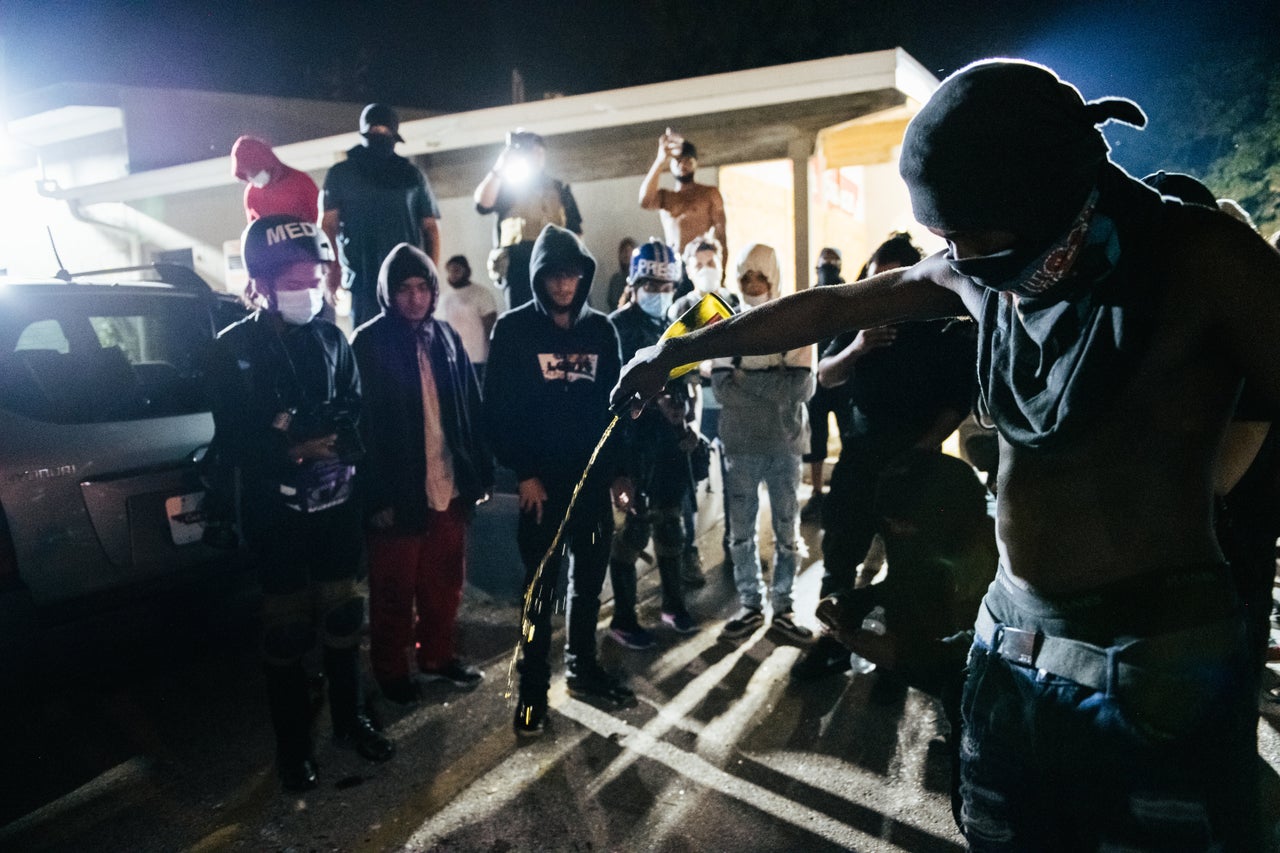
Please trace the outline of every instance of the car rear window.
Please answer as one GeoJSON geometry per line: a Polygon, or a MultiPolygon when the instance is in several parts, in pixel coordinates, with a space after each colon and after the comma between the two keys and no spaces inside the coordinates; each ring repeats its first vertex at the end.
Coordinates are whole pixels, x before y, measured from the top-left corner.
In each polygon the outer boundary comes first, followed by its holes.
{"type": "Polygon", "coordinates": [[[200,299],[159,289],[155,294],[71,289],[62,292],[46,289],[22,293],[22,288],[9,288],[0,300],[0,408],[43,421],[63,424],[134,420],[207,411],[202,370],[213,333],[209,311],[200,299]]]}

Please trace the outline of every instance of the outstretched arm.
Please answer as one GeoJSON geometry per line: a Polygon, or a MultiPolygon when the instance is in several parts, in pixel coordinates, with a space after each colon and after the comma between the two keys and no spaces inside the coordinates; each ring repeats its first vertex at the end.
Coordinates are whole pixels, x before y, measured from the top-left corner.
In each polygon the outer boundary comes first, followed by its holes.
{"type": "Polygon", "coordinates": [[[967,312],[959,293],[966,280],[953,274],[938,254],[906,270],[893,270],[861,282],[810,289],[793,294],[689,334],[661,341],[658,345],[640,350],[626,368],[610,400],[615,407],[626,403],[647,401],[661,390],[671,370],[682,365],[730,355],[765,355],[805,346],[851,328],[867,328],[905,320],[960,316],[967,312]]]}

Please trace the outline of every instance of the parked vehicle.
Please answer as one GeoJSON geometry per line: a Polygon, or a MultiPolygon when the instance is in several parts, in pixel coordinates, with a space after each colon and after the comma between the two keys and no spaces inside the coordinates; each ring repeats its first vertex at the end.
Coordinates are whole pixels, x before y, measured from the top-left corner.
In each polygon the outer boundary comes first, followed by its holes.
{"type": "Polygon", "coordinates": [[[202,489],[195,464],[214,433],[202,375],[207,351],[218,330],[244,316],[245,310],[228,294],[216,294],[194,272],[182,267],[158,264],[153,268],[160,281],[125,281],[126,270],[109,270],[83,276],[60,273],[62,280],[17,281],[0,277],[0,605],[0,639],[15,631],[15,613],[90,603],[227,570],[228,553],[203,544],[202,489]]]}

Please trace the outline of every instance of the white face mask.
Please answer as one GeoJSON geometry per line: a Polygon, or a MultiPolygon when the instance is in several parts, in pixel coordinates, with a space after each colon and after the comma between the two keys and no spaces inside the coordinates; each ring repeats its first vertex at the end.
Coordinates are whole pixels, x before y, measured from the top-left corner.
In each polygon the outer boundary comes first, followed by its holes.
{"type": "Polygon", "coordinates": [[[249,182],[254,186],[260,188],[264,187],[269,183],[270,175],[268,171],[263,170],[249,177],[249,182]]]}
{"type": "Polygon", "coordinates": [[[673,292],[650,292],[641,287],[636,294],[636,300],[642,311],[654,319],[661,320],[672,303],[673,299],[673,292]]]}
{"type": "Polygon", "coordinates": [[[275,294],[276,309],[285,323],[298,326],[308,323],[321,311],[323,304],[323,294],[319,288],[312,288],[304,291],[282,291],[275,294]]]}
{"type": "Polygon", "coordinates": [[[768,294],[763,294],[756,296],[752,296],[743,294],[742,298],[745,304],[751,307],[757,307],[765,303],[769,300],[768,294]]]}
{"type": "Polygon", "coordinates": [[[720,270],[715,267],[704,267],[693,271],[690,275],[691,280],[696,290],[700,293],[704,294],[709,293],[715,290],[719,287],[721,278],[720,270]]]}

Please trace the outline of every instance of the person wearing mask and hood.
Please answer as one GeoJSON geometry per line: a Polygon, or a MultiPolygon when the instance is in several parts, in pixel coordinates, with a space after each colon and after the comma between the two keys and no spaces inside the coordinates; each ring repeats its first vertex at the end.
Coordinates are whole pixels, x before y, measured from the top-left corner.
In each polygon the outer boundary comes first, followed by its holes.
{"type": "Polygon", "coordinates": [[[337,248],[341,267],[331,267],[328,283],[331,296],[342,286],[351,293],[353,325],[362,325],[381,311],[377,298],[377,277],[383,260],[394,246],[403,242],[422,248],[438,267],[440,244],[438,223],[440,212],[430,185],[423,173],[410,161],[394,152],[396,143],[404,141],[398,132],[399,117],[391,107],[377,103],[366,106],[360,116],[361,143],[347,150],[347,159],[331,167],[324,181],[322,228],[337,248]]]}
{"type": "Polygon", "coordinates": [[[264,216],[283,214],[311,222],[319,222],[318,188],[310,176],[281,162],[267,142],[245,134],[236,140],[232,148],[233,173],[237,179],[247,184],[244,195],[244,208],[247,221],[251,222],[264,216]]]}
{"type": "MultiPolygon", "coordinates": [[[[694,487],[689,455],[697,446],[698,438],[689,425],[695,398],[686,376],[670,381],[654,407],[623,423],[628,435],[628,470],[636,487],[635,505],[613,543],[610,565],[615,600],[610,633],[619,644],[637,650],[654,646],[653,634],[639,625],[636,596],[636,559],[653,536],[662,590],[661,621],[680,634],[696,633],[698,626],[686,608],[681,565],[686,539],[682,510],[694,487]]],[[[653,238],[633,251],[628,281],[634,292],[634,302],[610,315],[621,341],[623,359],[630,359],[639,349],[656,344],[670,323],[666,316],[683,267],[674,249],[653,238]]]]}
{"type": "Polygon", "coordinates": [[[362,550],[359,511],[353,497],[355,465],[363,455],[357,428],[361,405],[361,385],[356,363],[342,331],[317,316],[323,303],[324,266],[334,260],[331,245],[315,223],[277,214],[253,221],[241,236],[243,257],[250,279],[245,298],[257,311],[222,331],[215,343],[208,372],[215,432],[210,451],[223,482],[239,477],[241,531],[254,558],[263,594],[263,651],[269,707],[276,737],[278,770],[287,791],[307,791],[318,784],[311,739],[312,708],[303,658],[320,634],[334,739],[375,763],[389,759],[395,750],[362,713],[360,648],[365,606],[355,584],[362,550]]]}
{"type": "Polygon", "coordinates": [[[433,317],[440,291],[438,272],[428,255],[405,242],[394,248],[381,265],[377,295],[384,312],[357,329],[352,345],[364,386],[362,429],[367,450],[358,481],[366,518],[370,593],[371,662],[384,697],[399,704],[414,704],[419,692],[410,672],[411,655],[423,677],[469,688],[479,683],[484,673],[456,657],[455,633],[464,582],[467,533],[476,504],[486,499],[493,483],[491,456],[482,433],[480,389],[460,335],[450,325],[433,317]]]}
{"type": "MultiPolygon", "coordinates": [[[[772,615],[771,630],[797,643],[810,641],[813,631],[795,622],[792,607],[792,586],[798,563],[798,497],[801,457],[809,442],[806,403],[814,389],[811,347],[803,347],[775,354],[715,359],[712,370],[712,387],[722,407],[718,431],[724,453],[726,497],[730,532],[729,548],[741,609],[725,624],[721,639],[740,640],[764,625],[762,569],[757,548],[757,524],[760,483],[768,488],[775,542],[774,565],[770,596],[772,615]]],[[[737,263],[737,276],[746,313],[777,297],[780,272],[775,249],[755,242],[744,249],[737,263]]]]}
{"type": "Polygon", "coordinates": [[[572,550],[566,605],[567,639],[565,657],[569,693],[614,707],[635,704],[633,692],[598,664],[596,638],[599,598],[609,558],[613,529],[610,493],[619,509],[629,509],[632,495],[616,440],[605,443],[566,523],[560,549],[539,576],[537,570],[566,514],[572,493],[611,418],[607,399],[620,370],[619,338],[608,317],[586,305],[597,263],[573,231],[550,224],[543,228],[532,248],[530,266],[533,300],[501,315],[494,328],[485,378],[485,425],[498,463],[513,470],[519,482],[518,546],[526,569],[526,606],[521,634],[520,685],[513,730],[523,738],[543,733],[550,682],[551,620],[563,553],[572,550]]]}

